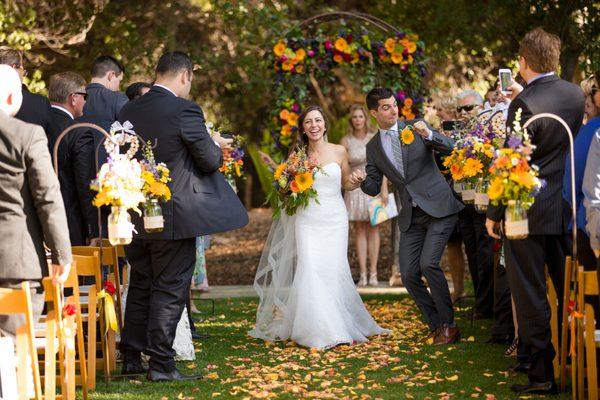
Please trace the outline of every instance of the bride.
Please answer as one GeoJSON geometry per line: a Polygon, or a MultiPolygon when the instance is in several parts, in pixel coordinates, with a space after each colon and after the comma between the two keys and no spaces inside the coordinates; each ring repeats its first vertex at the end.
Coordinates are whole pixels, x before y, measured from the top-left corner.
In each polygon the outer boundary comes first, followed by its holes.
{"type": "Polygon", "coordinates": [[[299,118],[300,133],[292,150],[307,144],[307,154],[321,166],[321,170],[315,174],[314,186],[318,194],[318,201],[311,200],[307,208],[302,208],[293,216],[282,215],[273,224],[257,270],[254,286],[260,297],[255,328],[248,333],[253,337],[269,341],[290,339],[298,344],[309,348],[326,349],[339,345],[365,342],[369,336],[390,332],[378,326],[366,309],[353,282],[347,257],[348,237],[348,213],[340,190],[353,188],[350,178],[351,173],[345,147],[326,142],[326,118],[320,106],[311,106],[299,118]]]}

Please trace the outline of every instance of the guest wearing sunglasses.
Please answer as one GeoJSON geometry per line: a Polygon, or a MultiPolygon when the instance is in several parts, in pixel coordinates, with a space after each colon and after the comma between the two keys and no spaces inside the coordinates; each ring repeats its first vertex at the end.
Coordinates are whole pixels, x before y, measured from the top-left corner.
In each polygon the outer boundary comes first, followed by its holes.
{"type": "MultiPolygon", "coordinates": [[[[75,246],[88,244],[92,238],[92,228],[97,214],[92,204],[92,195],[89,189],[89,178],[94,172],[93,155],[93,136],[90,130],[76,129],[65,136],[60,142],[58,149],[58,175],[62,197],[65,206],[71,244],[75,246]]],[[[51,76],[49,86],[49,94],[52,110],[51,148],[52,150],[60,134],[67,128],[75,123],[74,119],[82,115],[87,96],[84,77],[72,72],[63,72],[51,76]]]]}

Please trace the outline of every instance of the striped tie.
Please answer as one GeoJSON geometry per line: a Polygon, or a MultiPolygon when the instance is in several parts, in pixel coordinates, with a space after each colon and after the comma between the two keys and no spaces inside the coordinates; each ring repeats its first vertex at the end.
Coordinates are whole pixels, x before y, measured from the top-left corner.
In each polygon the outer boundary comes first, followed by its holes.
{"type": "Polygon", "coordinates": [[[402,152],[401,146],[399,138],[397,131],[391,130],[386,132],[389,136],[391,140],[392,150],[396,162],[396,166],[402,177],[404,177],[404,172],[402,152]]]}

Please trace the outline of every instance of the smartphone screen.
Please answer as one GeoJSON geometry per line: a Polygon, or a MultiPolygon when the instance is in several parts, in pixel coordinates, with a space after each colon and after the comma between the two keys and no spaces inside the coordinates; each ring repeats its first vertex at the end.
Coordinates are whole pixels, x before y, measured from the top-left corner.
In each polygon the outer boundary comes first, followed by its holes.
{"type": "Polygon", "coordinates": [[[453,120],[445,120],[447,121],[442,121],[442,129],[445,131],[451,131],[457,129],[457,121],[453,120]]]}
{"type": "Polygon", "coordinates": [[[512,83],[512,74],[510,70],[506,69],[499,70],[500,90],[505,93],[508,89],[508,88],[512,83]]]}

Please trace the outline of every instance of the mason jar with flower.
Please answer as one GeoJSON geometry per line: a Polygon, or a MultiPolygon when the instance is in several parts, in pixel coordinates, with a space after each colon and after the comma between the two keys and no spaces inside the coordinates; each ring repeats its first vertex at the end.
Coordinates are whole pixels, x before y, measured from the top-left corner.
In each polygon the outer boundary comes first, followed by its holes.
{"type": "Polygon", "coordinates": [[[169,201],[171,197],[171,193],[167,183],[172,180],[169,175],[170,171],[164,163],[156,163],[151,147],[148,143],[144,148],[144,159],[141,163],[142,169],[141,175],[144,183],[142,190],[146,198],[146,202],[143,206],[144,216],[143,215],[144,228],[147,233],[155,233],[162,232],[164,228],[164,219],[160,202],[165,202],[169,201]]]}

